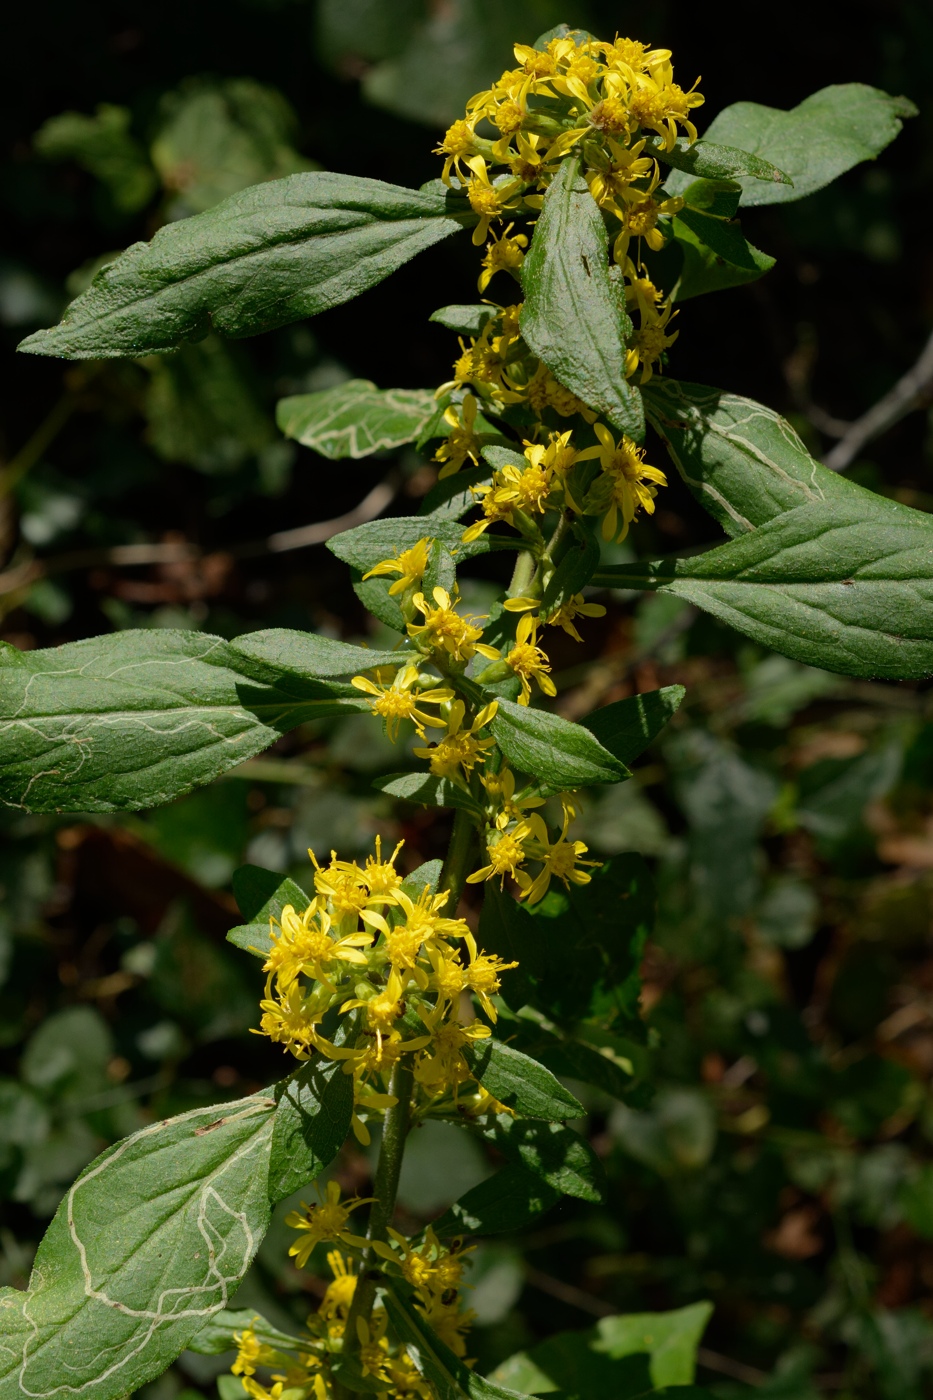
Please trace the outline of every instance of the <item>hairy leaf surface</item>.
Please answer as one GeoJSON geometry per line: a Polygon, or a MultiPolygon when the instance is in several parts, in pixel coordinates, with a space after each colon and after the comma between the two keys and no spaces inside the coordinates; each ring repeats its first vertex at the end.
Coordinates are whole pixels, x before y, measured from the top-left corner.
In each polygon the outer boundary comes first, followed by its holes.
{"type": "MultiPolygon", "coordinates": [[[[914,104],[904,97],[894,97],[859,82],[827,86],[788,111],[749,102],[734,103],[715,118],[695,150],[710,140],[740,147],[783,170],[793,183],[769,183],[746,176],[738,168],[730,175],[743,185],[742,206],[790,202],[814,193],[863,160],[873,160],[902,130],[902,119],[916,115],[914,104]]],[[[671,193],[681,193],[687,182],[682,174],[664,182],[671,193]]]]}
{"type": "Polygon", "coordinates": [[[377,452],[391,450],[416,440],[437,412],[438,405],[432,390],[379,389],[370,381],[354,379],[330,389],[284,398],[277,404],[276,421],[284,435],[330,459],[364,458],[377,452]]]}
{"type": "Polygon", "coordinates": [[[464,1046],[462,1053],[474,1076],[501,1103],[515,1112],[532,1117],[557,1122],[582,1115],[585,1111],[578,1100],[564,1088],[552,1073],[534,1059],[492,1038],[464,1046]]]}
{"type": "Polygon", "coordinates": [[[521,332],[532,351],[546,364],[558,381],[620,431],[640,442],[644,433],[644,418],[639,391],[624,379],[626,340],[633,328],[617,284],[610,275],[608,263],[608,238],[601,213],[579,170],[577,159],[564,159],[548,190],[523,269],[525,300],[521,318],[521,332]]]}
{"type": "Polygon", "coordinates": [[[865,491],[856,495],[799,506],[766,522],[756,529],[698,557],[604,569],[594,577],[605,584],[667,592],[691,601],[760,643],[807,664],[856,676],[889,679],[919,679],[933,675],[933,519],[919,512],[895,506],[865,491]]]}
{"type": "Polygon", "coordinates": [[[491,724],[491,730],[508,761],[521,771],[533,776],[540,786],[553,792],[601,783],[615,783],[631,775],[622,762],[600,744],[588,729],[547,712],[500,699],[497,713],[491,724]]]}
{"type": "Polygon", "coordinates": [[[415,255],[477,220],[467,209],[439,193],[408,190],[376,180],[328,172],[307,172],[251,187],[199,215],[163,226],[149,244],[137,243],[97,274],[90,288],[71,304],[59,325],[26,337],[20,350],[72,359],[132,356],[167,352],[185,340],[201,338],[212,327],[228,337],[249,336],[310,316],[347,301],[376,284],[415,255]]]}
{"type": "Polygon", "coordinates": [[[316,718],[366,708],[366,700],[353,686],[309,678],[298,671],[295,656],[304,654],[304,634],[273,633],[268,655],[281,654],[281,662],[262,658],[263,643],[244,639],[242,650],[218,638],[187,631],[147,629],[121,632],[52,649],[23,653],[6,644],[0,651],[0,733],[3,757],[0,767],[0,802],[29,811],[106,811],[149,807],[164,803],[204,783],[269,746],[281,733],[316,718]],[[279,649],[282,636],[299,639],[279,649]]]}
{"type": "Polygon", "coordinates": [[[271,1095],[257,1095],[228,1104],[200,1108],[149,1126],[106,1151],[82,1173],[63,1200],[38,1250],[28,1291],[1,1298],[4,1346],[0,1347],[0,1398],[10,1400],[37,1396],[86,1395],[96,1400],[117,1400],[164,1371],[212,1315],[228,1305],[269,1223],[268,1169],[275,1103],[271,1095]]]}

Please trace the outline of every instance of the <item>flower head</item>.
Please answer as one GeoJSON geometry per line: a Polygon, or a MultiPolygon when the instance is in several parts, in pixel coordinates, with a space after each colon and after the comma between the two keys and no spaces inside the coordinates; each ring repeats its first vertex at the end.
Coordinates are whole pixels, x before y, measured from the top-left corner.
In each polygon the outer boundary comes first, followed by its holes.
{"type": "Polygon", "coordinates": [[[316,1245],[323,1241],[339,1240],[357,1248],[364,1247],[365,1240],[348,1232],[346,1228],[351,1213],[361,1205],[371,1202],[374,1198],[354,1197],[342,1202],[339,1184],[332,1180],[327,1183],[324,1195],[318,1190],[320,1204],[309,1206],[302,1201],[300,1211],[292,1211],[286,1216],[285,1223],[288,1227],[300,1231],[303,1236],[289,1247],[289,1256],[295,1259],[297,1267],[304,1268],[316,1245]]]}

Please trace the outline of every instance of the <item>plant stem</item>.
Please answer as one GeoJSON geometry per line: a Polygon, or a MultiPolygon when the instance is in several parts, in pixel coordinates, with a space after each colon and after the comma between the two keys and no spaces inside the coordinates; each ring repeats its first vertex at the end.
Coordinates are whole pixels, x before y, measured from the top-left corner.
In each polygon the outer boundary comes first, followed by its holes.
{"type": "Polygon", "coordinates": [[[468,871],[472,850],[474,834],[473,820],[466,811],[458,809],[455,812],[450,842],[439,880],[438,890],[449,890],[449,897],[443,913],[448,917],[455,917],[468,871]]]}
{"type": "MultiPolygon", "coordinates": [[[[362,1254],[359,1274],[344,1333],[344,1356],[350,1358],[359,1351],[358,1319],[368,1324],[374,1305],[379,1274],[376,1267],[377,1257],[371,1241],[386,1241],[388,1227],[393,1217],[406,1139],[409,1127],[411,1096],[414,1082],[411,1068],[400,1060],[394,1065],[388,1091],[398,1100],[386,1113],[380,1150],[373,1185],[374,1200],[371,1208],[366,1238],[368,1243],[362,1254]]],[[[354,1394],[335,1377],[334,1394],[341,1400],[354,1394]]]]}

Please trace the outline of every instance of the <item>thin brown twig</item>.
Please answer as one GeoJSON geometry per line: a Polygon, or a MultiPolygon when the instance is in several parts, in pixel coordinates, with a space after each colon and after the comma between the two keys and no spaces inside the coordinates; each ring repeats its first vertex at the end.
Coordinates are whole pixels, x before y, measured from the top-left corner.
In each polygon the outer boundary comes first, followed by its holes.
{"type": "MultiPolygon", "coordinates": [[[[203,558],[206,552],[197,544],[182,541],[172,542],[122,545],[101,549],[73,551],[49,558],[28,560],[0,574],[0,596],[27,588],[42,578],[71,571],[103,567],[130,567],[187,562],[203,558]]],[[[258,541],[248,542],[219,551],[237,559],[252,558],[295,550],[321,544],[346,530],[374,519],[393,501],[398,489],[398,479],[392,474],[372,488],[357,506],[339,517],[276,533],[258,541]]]]}
{"type": "Polygon", "coordinates": [[[838,442],[823,458],[824,464],[833,471],[841,471],[848,467],[865,445],[881,435],[915,408],[921,407],[933,394],[933,335],[931,335],[916,362],[881,399],[864,414],[850,424],[838,442]]]}

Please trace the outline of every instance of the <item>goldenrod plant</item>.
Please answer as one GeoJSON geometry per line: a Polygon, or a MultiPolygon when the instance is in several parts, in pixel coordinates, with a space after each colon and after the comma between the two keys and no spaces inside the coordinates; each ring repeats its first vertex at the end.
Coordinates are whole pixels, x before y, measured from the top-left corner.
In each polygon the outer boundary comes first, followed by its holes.
{"type": "MultiPolygon", "coordinates": [[[[439,145],[440,176],[418,191],[329,172],[301,172],[250,188],[135,245],[102,269],[56,325],[23,341],[23,351],[74,359],[162,355],[210,330],[245,337],[349,301],[424,249],[465,230],[478,251],[477,302],[444,306],[431,318],[452,332],[452,374],[435,390],[380,389],[362,380],[281,401],[279,427],[329,459],[358,458],[411,442],[432,453],[437,475],[418,515],[371,521],[330,541],[380,628],[378,649],[285,629],[254,631],[231,641],[190,631],[129,630],[48,650],[2,652],[3,801],[27,812],[148,809],[210,781],[308,720],[368,710],[420,765],[376,780],[389,797],[452,813],[447,859],[407,870],[403,845],[356,861],[312,850],[307,887],[248,865],[233,880],[243,920],[228,937],[256,960],[257,1032],[282,1048],[282,1078],[265,1092],[152,1124],[103,1153],[72,1185],[40,1247],[28,1292],[0,1292],[0,1396],[124,1396],[163,1371],[183,1349],[237,1353],[221,1394],[264,1400],[345,1400],[349,1395],[495,1400],[541,1380],[519,1362],[483,1379],[470,1362],[470,1258],[474,1238],[527,1225],[566,1195],[597,1203],[604,1193],[601,1160],[572,1123],[585,1114],[566,1078],[623,1098],[639,1077],[644,1045],[628,976],[651,895],[637,861],[596,862],[574,832],[581,788],[618,783],[681,703],[676,685],[613,703],[573,722],[554,713],[549,639],[556,628],[583,644],[602,589],[648,590],[685,599],[788,657],[857,677],[920,678],[933,675],[933,528],[927,515],[869,492],[818,464],[776,412],[723,390],[672,377],[685,302],[762,276],[773,262],[742,235],[739,208],[801,198],[889,144],[911,104],[857,84],[827,88],[790,114],[740,102],[698,136],[702,92],[675,80],[670,51],[617,35],[608,41],[562,26],[515,50],[515,66],[470,100],[439,145]],[[395,1204],[407,1137],[430,1119],[454,1125],[492,1147],[504,1164],[413,1238],[395,1228],[395,1204]],[[277,1203],[303,1191],[304,1203],[287,1216],[296,1268],[328,1268],[332,1278],[301,1336],[231,1304],[277,1203]],[[687,488],[730,538],[698,557],[638,560],[638,524],[663,492],[687,488]],[[479,555],[505,555],[513,570],[484,614],[467,610],[458,584],[479,555]],[[327,1170],[349,1136],[378,1154],[369,1194],[346,1196],[327,1170]],[[563,1005],[554,982],[585,991],[563,1005]]],[[[579,1373],[579,1397],[689,1393],[705,1308],[659,1316],[637,1345],[607,1342],[600,1369],[579,1373]]]]}

